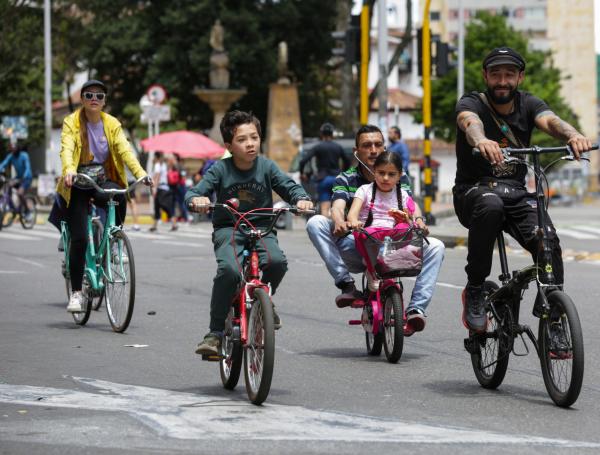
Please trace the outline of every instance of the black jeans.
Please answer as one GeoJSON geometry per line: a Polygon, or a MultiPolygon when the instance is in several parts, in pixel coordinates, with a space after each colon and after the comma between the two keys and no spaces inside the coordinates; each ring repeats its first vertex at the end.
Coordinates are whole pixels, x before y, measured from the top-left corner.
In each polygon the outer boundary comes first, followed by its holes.
{"type": "MultiPolygon", "coordinates": [[[[77,291],[81,290],[85,263],[85,253],[87,246],[87,218],[90,208],[90,199],[94,198],[94,204],[98,207],[107,209],[108,196],[93,189],[82,190],[73,186],[71,189],[71,196],[67,212],[67,222],[71,237],[71,243],[69,257],[69,268],[72,290],[77,291]]],[[[125,219],[126,213],[126,200],[124,195],[116,195],[113,199],[119,203],[116,207],[116,221],[117,225],[122,225],[125,219]]],[[[107,189],[122,189],[119,185],[111,181],[107,181],[100,186],[107,189]]]]}
{"type": "MultiPolygon", "coordinates": [[[[465,268],[469,283],[476,285],[482,284],[491,272],[494,243],[501,229],[510,234],[524,248],[530,252],[534,261],[543,253],[543,245],[536,235],[538,227],[537,202],[535,194],[529,193],[521,184],[509,182],[510,183],[498,183],[496,187],[488,184],[464,185],[456,185],[453,189],[453,198],[455,211],[462,225],[469,229],[467,264],[465,268]]],[[[551,220],[546,212],[545,216],[547,233],[552,250],[552,261],[554,277],[557,284],[562,284],[564,280],[564,271],[560,243],[551,220]]]]}

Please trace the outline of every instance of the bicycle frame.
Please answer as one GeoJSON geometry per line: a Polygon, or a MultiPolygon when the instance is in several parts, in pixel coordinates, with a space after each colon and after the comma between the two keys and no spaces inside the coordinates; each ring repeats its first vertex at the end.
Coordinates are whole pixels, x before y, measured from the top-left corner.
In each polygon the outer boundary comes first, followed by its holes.
{"type": "MultiPolygon", "coordinates": [[[[370,291],[365,303],[365,305],[370,305],[372,310],[373,325],[372,330],[373,335],[377,335],[383,326],[384,320],[383,308],[381,296],[391,287],[396,287],[402,294],[403,289],[401,284],[394,279],[389,278],[380,280],[379,288],[375,291],[370,291]]],[[[360,320],[359,323],[361,323],[366,331],[365,321],[360,320]]]]}

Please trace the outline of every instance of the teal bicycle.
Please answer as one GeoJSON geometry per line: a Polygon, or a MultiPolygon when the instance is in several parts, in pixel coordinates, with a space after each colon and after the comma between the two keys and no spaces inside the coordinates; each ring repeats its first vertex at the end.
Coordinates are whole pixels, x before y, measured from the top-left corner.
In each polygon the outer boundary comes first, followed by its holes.
{"type": "MultiPolygon", "coordinates": [[[[114,332],[123,333],[129,326],[133,313],[135,297],[135,268],[133,251],[129,240],[122,227],[116,224],[115,214],[117,202],[113,200],[116,195],[128,193],[140,183],[146,181],[147,177],[140,178],[127,189],[103,189],[87,175],[78,173],[76,179],[94,188],[101,193],[107,194],[109,198],[106,222],[103,226],[94,209],[90,211],[87,221],[88,242],[86,252],[82,291],[86,298],[82,312],[72,313],[75,324],[85,325],[89,319],[92,310],[98,310],[104,298],[109,321],[114,332]]],[[[66,221],[61,221],[61,237],[64,248],[64,257],[62,265],[62,273],[65,278],[67,297],[71,297],[71,280],[69,274],[70,234],[66,221]]]]}

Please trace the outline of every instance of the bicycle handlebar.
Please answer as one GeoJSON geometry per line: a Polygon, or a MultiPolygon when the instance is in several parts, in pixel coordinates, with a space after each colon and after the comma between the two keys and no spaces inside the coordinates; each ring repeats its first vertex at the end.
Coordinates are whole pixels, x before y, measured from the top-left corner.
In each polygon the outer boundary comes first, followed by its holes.
{"type": "Polygon", "coordinates": [[[128,193],[134,189],[138,184],[143,182],[150,177],[145,176],[138,179],[132,184],[125,189],[106,189],[99,186],[92,178],[85,174],[77,173],[73,182],[74,183],[81,179],[92,185],[93,188],[102,193],[109,194],[109,195],[124,194],[128,193]]]}
{"type": "MultiPolygon", "coordinates": [[[[563,154],[573,156],[573,153],[570,146],[566,145],[567,146],[549,147],[544,147],[534,146],[526,148],[511,148],[509,147],[500,149],[503,155],[507,158],[511,156],[526,155],[532,155],[536,154],[539,155],[547,153],[552,153],[563,152],[563,154]]],[[[477,148],[473,148],[472,151],[473,156],[477,156],[481,155],[481,151],[477,148]]],[[[599,144],[593,144],[591,149],[583,153],[593,150],[599,150],[599,144]]]]}
{"type": "Polygon", "coordinates": [[[266,236],[271,232],[280,216],[285,212],[289,212],[296,215],[301,214],[316,214],[315,210],[302,210],[295,206],[276,208],[269,208],[273,211],[272,213],[250,212],[238,213],[235,208],[227,204],[219,203],[214,203],[203,205],[190,204],[188,204],[188,209],[193,212],[198,212],[198,209],[207,208],[215,209],[216,208],[225,208],[232,219],[238,226],[240,232],[247,236],[255,236],[259,238],[266,236]],[[272,218],[270,225],[264,230],[250,229],[246,223],[238,223],[238,219],[244,217],[247,215],[252,215],[272,218]]]}

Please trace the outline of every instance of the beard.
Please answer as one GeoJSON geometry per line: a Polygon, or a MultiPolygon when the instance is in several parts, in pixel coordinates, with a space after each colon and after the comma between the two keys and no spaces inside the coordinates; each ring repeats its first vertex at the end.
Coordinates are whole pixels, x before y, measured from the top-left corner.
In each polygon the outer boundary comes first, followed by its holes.
{"type": "Polygon", "coordinates": [[[492,88],[488,86],[487,91],[486,89],[488,95],[495,104],[501,105],[510,103],[514,98],[518,90],[518,86],[513,88],[507,87],[501,87],[504,88],[508,88],[509,91],[507,95],[503,96],[497,96],[493,90],[501,88],[497,86],[492,88]]]}

